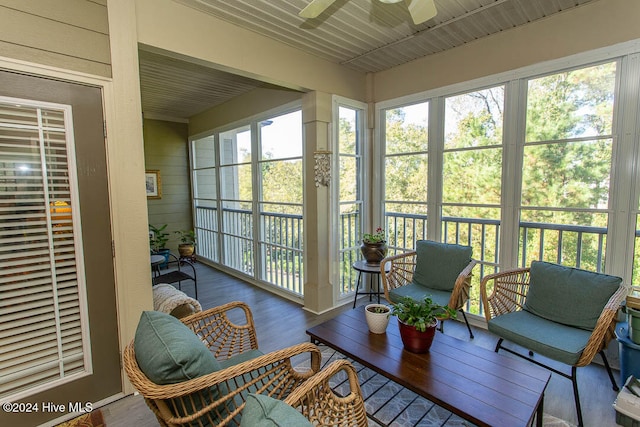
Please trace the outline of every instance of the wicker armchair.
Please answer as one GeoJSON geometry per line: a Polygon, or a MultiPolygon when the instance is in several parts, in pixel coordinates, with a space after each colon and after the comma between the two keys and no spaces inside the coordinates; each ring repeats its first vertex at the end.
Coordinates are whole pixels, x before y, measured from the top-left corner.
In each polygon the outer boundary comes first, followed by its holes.
{"type": "Polygon", "coordinates": [[[354,367],[349,361],[342,359],[333,362],[329,365],[306,381],[285,399],[286,403],[298,409],[315,426],[322,426],[331,427],[335,426],[366,427],[368,423],[362,394],[359,384],[357,373],[354,367]],[[349,393],[339,397],[332,389],[329,381],[340,374],[339,380],[344,380],[345,374],[349,385],[349,393]]]}
{"type": "MultiPolygon", "coordinates": [[[[596,354],[600,354],[612,383],[614,390],[618,390],[615,380],[607,360],[604,350],[614,336],[617,311],[628,292],[629,288],[621,284],[609,299],[597,320],[596,326],[592,331],[585,346],[576,362],[571,365],[571,374],[552,368],[532,358],[535,351],[529,350],[528,357],[503,346],[504,338],[500,337],[495,348],[496,353],[502,349],[552,371],[572,381],[573,385],[575,403],[578,417],[578,424],[583,426],[576,375],[576,369],[591,363],[596,354]]],[[[485,316],[489,326],[489,330],[495,333],[492,329],[492,320],[504,315],[524,311],[529,293],[530,275],[531,268],[521,268],[488,275],[481,281],[481,295],[485,316]]],[[[536,349],[540,354],[555,360],[554,353],[545,353],[543,349],[550,346],[546,344],[536,349]]],[[[515,342],[528,349],[526,342],[515,342]]],[[[543,334],[553,334],[553,330],[544,330],[543,334]]],[[[512,335],[510,341],[517,340],[512,335]]],[[[522,334],[523,330],[519,328],[518,333],[522,334]]]]}
{"type": "Polygon", "coordinates": [[[162,426],[197,425],[212,425],[216,426],[239,425],[241,412],[245,404],[245,396],[249,393],[264,394],[282,400],[307,379],[320,370],[321,353],[318,347],[308,342],[262,355],[257,350],[257,341],[251,312],[244,303],[233,302],[180,319],[206,344],[220,362],[223,368],[218,371],[176,384],[160,385],[154,383],[142,372],[137,363],[133,341],[125,348],[124,357],[125,370],[132,384],[140,393],[162,426]],[[293,368],[292,357],[306,354],[311,356],[311,369],[299,372],[293,368]],[[235,324],[230,318],[239,318],[238,309],[244,313],[246,324],[235,324]],[[237,356],[239,363],[232,363],[237,356]],[[246,356],[247,351],[253,358],[246,356]]]}
{"type": "MultiPolygon", "coordinates": [[[[393,296],[393,291],[412,284],[417,263],[417,251],[410,251],[403,253],[388,257],[382,260],[380,264],[380,268],[385,297],[389,303],[393,303],[398,302],[396,297],[393,296]],[[390,268],[386,272],[387,264],[390,264],[390,268]]],[[[446,303],[450,308],[461,312],[469,332],[470,338],[474,337],[463,308],[469,297],[471,283],[472,271],[477,261],[471,260],[458,275],[449,296],[448,302],[437,302],[441,304],[446,303]]]]}

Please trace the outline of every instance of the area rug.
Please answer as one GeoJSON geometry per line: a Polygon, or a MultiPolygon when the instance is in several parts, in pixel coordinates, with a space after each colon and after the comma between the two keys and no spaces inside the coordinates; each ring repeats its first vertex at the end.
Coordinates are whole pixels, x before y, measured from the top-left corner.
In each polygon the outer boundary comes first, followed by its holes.
{"type": "Polygon", "coordinates": [[[89,413],[84,414],[78,417],[68,421],[62,423],[57,425],[56,427],[106,427],[106,423],[104,422],[103,415],[100,409],[96,409],[89,413]]]}
{"type": "MultiPolygon", "coordinates": [[[[475,426],[467,421],[368,368],[354,361],[349,359],[358,371],[358,376],[365,401],[365,405],[370,427],[392,427],[425,426],[436,427],[475,426]]],[[[322,353],[322,368],[336,359],[348,359],[346,356],[324,345],[320,345],[322,353]]],[[[558,418],[545,414],[543,418],[544,427],[572,427],[572,425],[558,418]]],[[[343,377],[335,376],[331,383],[337,394],[348,393],[348,384],[343,377]]]]}

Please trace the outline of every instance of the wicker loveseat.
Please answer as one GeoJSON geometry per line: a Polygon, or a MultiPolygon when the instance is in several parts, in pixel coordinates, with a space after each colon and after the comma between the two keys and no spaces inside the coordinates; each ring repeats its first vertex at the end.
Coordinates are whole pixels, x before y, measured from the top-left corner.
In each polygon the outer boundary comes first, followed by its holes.
{"type": "Polygon", "coordinates": [[[435,242],[427,240],[416,241],[416,250],[388,257],[381,261],[380,268],[385,297],[390,303],[396,303],[407,296],[420,301],[427,295],[431,297],[434,302],[440,305],[447,305],[452,309],[460,311],[468,328],[470,339],[474,337],[466,317],[463,307],[469,298],[472,271],[477,262],[471,258],[472,248],[468,246],[435,242]]]}
{"type": "Polygon", "coordinates": [[[135,338],[125,349],[124,358],[125,370],[132,384],[142,395],[162,426],[192,425],[207,426],[239,425],[241,412],[250,393],[267,395],[282,400],[305,381],[320,370],[321,353],[318,347],[308,342],[266,354],[259,351],[251,311],[244,303],[234,302],[194,314],[179,320],[167,314],[153,311],[142,314],[135,338]],[[297,371],[294,367],[300,360],[292,361],[293,357],[311,357],[311,368],[305,371],[297,371]]]}
{"type": "Polygon", "coordinates": [[[579,426],[583,424],[576,375],[576,368],[590,364],[597,353],[601,355],[614,389],[618,389],[604,351],[614,334],[617,310],[629,291],[628,287],[622,285],[621,278],[563,266],[536,260],[530,267],[506,271],[486,276],[481,283],[481,295],[489,331],[499,336],[495,351],[502,349],[546,368],[572,381],[579,426]],[[552,368],[533,358],[535,353],[571,366],[571,374],[552,368]],[[505,339],[529,350],[529,357],[503,345],[505,339]]]}

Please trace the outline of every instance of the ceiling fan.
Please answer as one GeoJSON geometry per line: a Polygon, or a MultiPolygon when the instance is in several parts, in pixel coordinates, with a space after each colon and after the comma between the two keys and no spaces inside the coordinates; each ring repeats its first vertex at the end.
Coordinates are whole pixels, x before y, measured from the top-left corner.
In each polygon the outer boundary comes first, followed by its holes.
{"type": "MultiPolygon", "coordinates": [[[[437,13],[434,0],[403,0],[406,2],[408,9],[413,21],[416,25],[420,24],[434,17],[437,13]]],[[[312,0],[306,7],[299,12],[299,16],[306,18],[316,18],[332,4],[337,0],[312,0]]],[[[402,0],[377,0],[388,4],[401,2],[402,0]]]]}

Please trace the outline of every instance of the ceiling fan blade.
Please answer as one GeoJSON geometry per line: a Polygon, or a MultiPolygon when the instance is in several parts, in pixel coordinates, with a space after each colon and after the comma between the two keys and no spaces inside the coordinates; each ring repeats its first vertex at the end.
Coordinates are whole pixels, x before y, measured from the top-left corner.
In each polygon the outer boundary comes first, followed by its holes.
{"type": "Polygon", "coordinates": [[[315,18],[317,17],[332,4],[336,1],[334,0],[312,0],[306,7],[299,12],[299,16],[306,18],[315,18]]]}
{"type": "Polygon", "coordinates": [[[413,21],[417,25],[422,23],[436,16],[437,12],[434,0],[407,0],[407,6],[413,21]]]}

